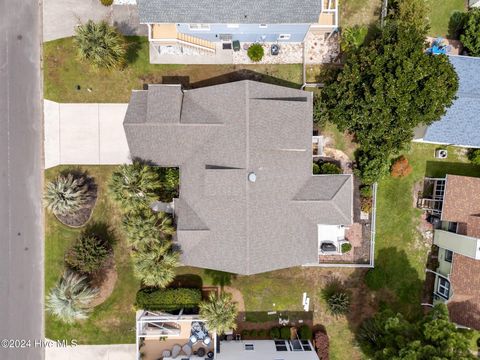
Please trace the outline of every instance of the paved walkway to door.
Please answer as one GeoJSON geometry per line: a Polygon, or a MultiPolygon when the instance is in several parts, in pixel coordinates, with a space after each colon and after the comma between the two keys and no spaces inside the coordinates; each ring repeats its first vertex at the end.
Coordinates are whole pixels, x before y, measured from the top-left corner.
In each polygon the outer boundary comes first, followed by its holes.
{"type": "Polygon", "coordinates": [[[123,122],[128,104],[60,104],[45,99],[44,104],[45,131],[44,136],[45,169],[59,165],[101,165],[131,163],[129,150],[123,126],[123,122]]]}

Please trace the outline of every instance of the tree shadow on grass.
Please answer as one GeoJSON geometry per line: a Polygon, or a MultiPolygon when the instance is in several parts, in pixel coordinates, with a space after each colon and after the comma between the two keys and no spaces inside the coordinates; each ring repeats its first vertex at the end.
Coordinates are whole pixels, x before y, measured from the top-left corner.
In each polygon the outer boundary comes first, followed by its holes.
{"type": "Polygon", "coordinates": [[[140,37],[134,36],[127,36],[129,37],[125,37],[126,41],[126,49],[125,60],[126,64],[130,64],[135,63],[139,56],[139,52],[142,46],[141,47],[140,37]]]}
{"type": "MultiPolygon", "coordinates": [[[[395,311],[403,314],[406,318],[411,320],[417,318],[421,312],[422,291],[424,283],[416,269],[411,265],[408,259],[407,254],[404,250],[400,251],[396,248],[391,247],[379,250],[375,258],[375,268],[368,271],[365,277],[365,282],[369,289],[375,292],[376,299],[379,303],[391,308],[395,311]]],[[[417,251],[412,245],[412,252],[417,251]]]]}
{"type": "Polygon", "coordinates": [[[199,275],[193,274],[180,274],[182,275],[177,275],[173,281],[169,286],[169,288],[189,288],[202,289],[203,285],[203,281],[201,277],[199,275]]]}
{"type": "Polygon", "coordinates": [[[232,281],[232,279],[236,279],[236,274],[220,271],[209,269],[205,269],[204,271],[207,276],[211,278],[213,286],[214,285],[222,287],[227,286],[231,285],[232,281]]]}
{"type": "Polygon", "coordinates": [[[426,165],[426,169],[425,176],[430,177],[445,177],[446,174],[469,176],[480,177],[480,166],[474,165],[470,163],[447,162],[443,161],[427,161],[426,165]]]}

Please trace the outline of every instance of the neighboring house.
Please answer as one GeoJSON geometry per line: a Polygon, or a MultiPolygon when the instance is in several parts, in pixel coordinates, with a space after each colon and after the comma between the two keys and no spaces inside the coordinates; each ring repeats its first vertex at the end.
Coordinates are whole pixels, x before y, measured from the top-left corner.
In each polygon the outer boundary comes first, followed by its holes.
{"type": "Polygon", "coordinates": [[[327,37],[338,29],[338,5],[337,0],[226,0],[219,1],[203,0],[138,0],[140,22],[147,25],[150,44],[150,62],[162,62],[161,56],[184,55],[183,62],[230,63],[235,40],[241,43],[302,43],[310,29],[323,33],[327,37]],[[217,57],[202,56],[196,59],[196,55],[207,55],[216,53],[217,57]]]}
{"type": "Polygon", "coordinates": [[[475,7],[480,7],[480,0],[469,0],[469,6],[470,8],[475,7]]]}
{"type": "Polygon", "coordinates": [[[428,179],[436,190],[438,204],[436,213],[439,218],[434,234],[434,244],[439,247],[438,262],[438,268],[434,271],[435,279],[433,304],[440,302],[446,303],[449,309],[451,321],[460,326],[472,328],[480,330],[480,275],[480,223],[480,178],[451,175],[447,175],[445,179],[428,179]]]}
{"type": "Polygon", "coordinates": [[[447,109],[446,114],[438,121],[427,127],[416,128],[415,141],[448,145],[453,145],[472,148],[480,148],[480,62],[480,58],[464,56],[449,56],[449,60],[453,65],[459,77],[459,89],[457,93],[457,98],[451,107],[447,109]]]}
{"type": "Polygon", "coordinates": [[[312,344],[309,340],[294,339],[290,340],[243,340],[239,338],[233,339],[232,335],[226,336],[226,340],[217,341],[217,333],[208,330],[208,323],[203,320],[199,319],[197,315],[172,315],[165,313],[155,313],[144,311],[138,311],[136,331],[137,335],[137,360],[155,360],[160,359],[165,360],[178,359],[203,360],[207,359],[228,360],[242,360],[246,359],[253,360],[278,359],[287,360],[319,360],[312,344]]]}
{"type": "Polygon", "coordinates": [[[181,250],[181,261],[186,265],[248,275],[262,272],[308,264],[317,264],[326,244],[338,251],[347,227],[353,223],[353,175],[312,175],[312,128],[313,94],[309,92],[251,81],[240,81],[226,84],[185,91],[178,85],[151,85],[148,90],[133,91],[125,118],[124,126],[131,156],[150,161],[159,166],[172,166],[180,168],[180,185],[179,198],[174,200],[174,210],[177,227],[176,240],[181,250]]]}

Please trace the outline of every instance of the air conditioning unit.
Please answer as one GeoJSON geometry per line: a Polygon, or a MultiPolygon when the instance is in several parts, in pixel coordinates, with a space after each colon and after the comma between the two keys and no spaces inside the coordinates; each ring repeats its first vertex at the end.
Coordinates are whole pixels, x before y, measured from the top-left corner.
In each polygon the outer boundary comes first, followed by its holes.
{"type": "Polygon", "coordinates": [[[435,152],[435,158],[442,159],[446,159],[448,156],[448,151],[445,149],[437,149],[435,152]]]}

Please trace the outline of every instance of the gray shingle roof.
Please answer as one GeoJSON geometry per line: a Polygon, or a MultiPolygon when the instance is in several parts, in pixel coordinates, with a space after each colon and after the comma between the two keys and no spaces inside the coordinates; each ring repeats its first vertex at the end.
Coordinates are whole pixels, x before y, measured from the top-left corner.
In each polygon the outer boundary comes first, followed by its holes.
{"type": "Polygon", "coordinates": [[[469,57],[465,56],[449,56],[450,61],[453,65],[459,77],[459,89],[457,94],[457,98],[454,103],[440,120],[434,123],[427,128],[423,137],[423,141],[438,143],[476,147],[480,147],[480,58],[469,57]]]}
{"type": "Polygon", "coordinates": [[[321,0],[192,0],[137,0],[139,11],[140,23],[250,23],[254,24],[267,23],[317,23],[321,9],[321,0]]]}
{"type": "MultiPolygon", "coordinates": [[[[154,108],[163,119],[167,114],[156,104],[161,101],[170,105],[169,99],[159,99],[148,94],[151,90],[133,92],[124,125],[132,156],[150,160],[161,166],[180,166],[180,198],[174,202],[177,221],[177,241],[182,250],[182,262],[187,265],[244,274],[251,274],[310,263],[318,262],[318,235],[317,224],[348,225],[352,223],[352,177],[347,175],[312,176],[312,93],[250,81],[242,81],[232,83],[184,91],[179,114],[170,114],[172,118],[180,118],[176,123],[155,120],[154,108]],[[255,171],[257,182],[249,182],[246,176],[255,171]]],[[[152,94],[161,94],[156,89],[152,94]]]]}

